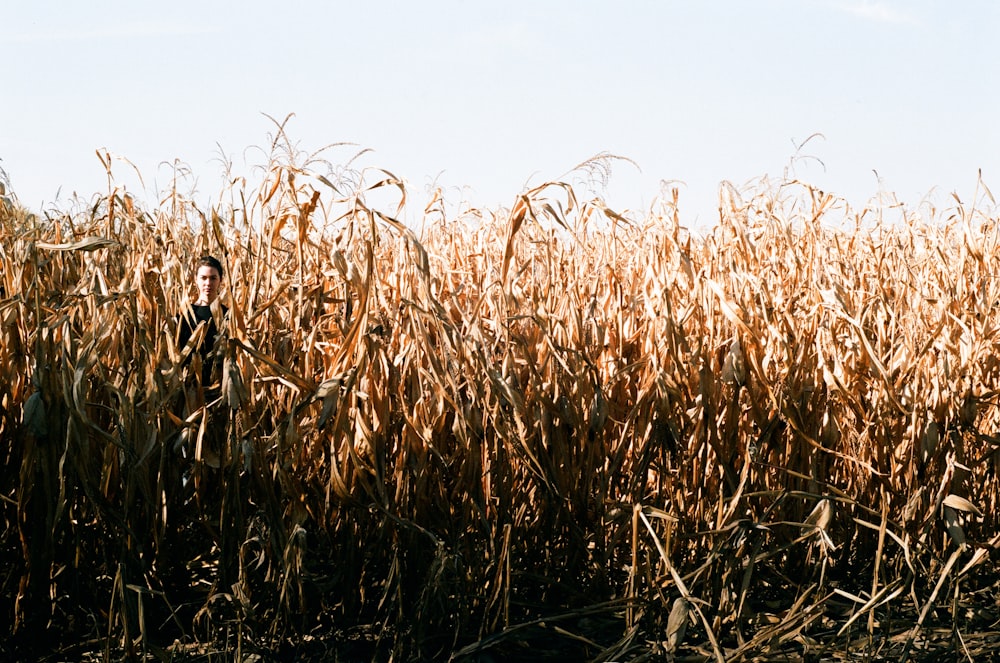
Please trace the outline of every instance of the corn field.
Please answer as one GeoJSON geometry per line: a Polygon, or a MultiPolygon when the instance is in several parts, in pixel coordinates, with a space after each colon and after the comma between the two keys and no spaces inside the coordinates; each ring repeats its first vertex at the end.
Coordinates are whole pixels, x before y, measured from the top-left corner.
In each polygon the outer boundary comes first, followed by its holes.
{"type": "Polygon", "coordinates": [[[997,512],[1000,493],[999,235],[989,190],[946,209],[889,205],[852,211],[841,199],[795,180],[720,187],[718,223],[700,236],[686,230],[676,190],[639,218],[578,197],[571,184],[551,182],[516,197],[510,209],[447,214],[438,199],[409,224],[404,185],[388,171],[332,169],[289,149],[280,134],[257,182],[237,178],[221,201],[204,211],[175,186],[150,210],[114,185],[81,208],[41,217],[20,207],[9,190],[0,205],[0,414],[2,513],[0,596],[9,631],[0,650],[6,659],[75,660],[506,660],[681,661],[842,660],[850,651],[872,660],[976,660],[1000,644],[997,512]],[[220,385],[200,386],[191,348],[176,344],[176,319],[192,296],[194,260],[209,253],[225,265],[220,385]]]}

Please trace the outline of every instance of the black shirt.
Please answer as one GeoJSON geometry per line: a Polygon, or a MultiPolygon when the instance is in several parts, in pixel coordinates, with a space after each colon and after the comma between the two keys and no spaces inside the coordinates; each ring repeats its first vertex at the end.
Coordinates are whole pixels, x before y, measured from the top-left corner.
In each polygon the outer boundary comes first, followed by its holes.
{"type": "MultiPolygon", "coordinates": [[[[202,384],[207,385],[211,383],[213,365],[216,359],[212,355],[218,333],[218,329],[210,306],[194,304],[189,309],[185,311],[179,316],[178,327],[178,348],[183,349],[191,338],[198,325],[203,322],[207,323],[207,329],[200,346],[198,350],[202,360],[202,384]]],[[[227,313],[227,307],[221,306],[223,318],[227,313]]],[[[186,361],[190,362],[190,355],[186,361]]]]}

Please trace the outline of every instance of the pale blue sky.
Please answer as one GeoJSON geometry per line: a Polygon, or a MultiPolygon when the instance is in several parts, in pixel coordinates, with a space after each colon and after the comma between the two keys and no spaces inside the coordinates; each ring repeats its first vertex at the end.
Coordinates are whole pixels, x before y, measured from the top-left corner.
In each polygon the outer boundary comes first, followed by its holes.
{"type": "MultiPolygon", "coordinates": [[[[943,202],[952,191],[971,199],[978,172],[1000,196],[1000,60],[994,47],[1000,25],[1000,3],[884,0],[630,1],[382,2],[137,1],[41,2],[7,3],[0,21],[0,163],[21,203],[36,209],[76,192],[88,197],[106,187],[103,169],[93,152],[102,147],[137,164],[146,182],[145,195],[122,164],[115,171],[134,194],[151,199],[170,182],[170,170],[157,165],[177,159],[191,166],[205,199],[219,192],[218,146],[239,165],[260,160],[248,147],[266,145],[275,126],[263,114],[279,118],[295,113],[287,130],[305,151],[341,141],[372,149],[358,164],[385,168],[406,179],[416,199],[436,179],[453,206],[464,199],[486,207],[510,204],[523,187],[558,178],[589,156],[606,151],[635,160],[641,171],[624,162],[615,165],[605,197],[612,208],[642,210],[660,191],[661,180],[681,180],[681,220],[692,227],[712,222],[719,181],[741,185],[758,176],[780,177],[803,139],[820,132],[802,152],[823,161],[798,160],[796,175],[859,206],[878,192],[877,170],[885,188],[913,207],[934,188],[943,202]]],[[[344,162],[358,150],[343,147],[326,153],[329,160],[344,162]]]]}

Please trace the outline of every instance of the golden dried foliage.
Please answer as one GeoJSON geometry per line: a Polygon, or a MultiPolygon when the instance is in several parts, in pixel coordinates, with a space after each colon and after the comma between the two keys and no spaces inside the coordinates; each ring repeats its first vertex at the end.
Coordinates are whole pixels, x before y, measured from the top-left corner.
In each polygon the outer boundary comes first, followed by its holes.
{"type": "Polygon", "coordinates": [[[640,219],[612,212],[600,201],[578,204],[568,184],[547,185],[518,196],[510,213],[436,214],[419,236],[399,219],[405,200],[387,212],[368,205],[370,196],[404,189],[392,174],[359,172],[347,188],[290,155],[268,163],[257,189],[238,181],[227,204],[203,213],[174,188],[156,210],[144,211],[115,189],[82,212],[41,220],[10,204],[0,209],[0,433],[3,444],[3,597],[15,631],[85,613],[101,624],[96,632],[132,652],[154,631],[146,617],[159,606],[187,637],[277,639],[328,618],[340,625],[378,624],[397,656],[471,655],[547,622],[594,657],[621,657],[640,648],[677,653],[697,639],[715,659],[736,660],[830,633],[829,607],[847,596],[867,619],[870,637],[893,599],[927,610],[944,581],[973,587],[995,547],[1000,373],[995,348],[999,328],[996,217],[968,207],[887,221],[879,208],[850,212],[842,202],[797,181],[740,193],[725,186],[718,226],[700,238],[681,226],[676,192],[640,219]],[[203,253],[218,255],[226,269],[221,392],[206,404],[175,338],[176,318],[190,295],[192,260],[203,253]],[[184,598],[201,608],[192,617],[175,608],[179,567],[184,598]]]}

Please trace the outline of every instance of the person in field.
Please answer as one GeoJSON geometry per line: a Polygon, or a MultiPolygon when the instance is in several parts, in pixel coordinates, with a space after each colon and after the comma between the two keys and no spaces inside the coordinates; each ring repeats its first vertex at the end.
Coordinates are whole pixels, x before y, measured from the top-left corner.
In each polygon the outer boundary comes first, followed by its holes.
{"type": "MultiPolygon", "coordinates": [[[[213,256],[202,256],[193,264],[197,296],[184,304],[183,310],[174,318],[176,347],[182,351],[193,342],[184,363],[187,368],[184,386],[173,406],[176,420],[190,420],[193,414],[204,419],[183,430],[179,430],[161,464],[164,475],[164,533],[156,554],[157,570],[175,606],[182,605],[181,622],[194,618],[187,608],[198,604],[199,596],[191,582],[192,569],[201,568],[205,560],[210,560],[219,544],[223,486],[221,458],[225,446],[226,422],[216,403],[221,390],[219,385],[223,361],[221,334],[228,311],[219,298],[225,272],[221,262],[213,256]],[[204,426],[202,435],[195,432],[204,426]]],[[[163,624],[173,626],[177,619],[163,619],[163,624]]]]}
{"type": "Polygon", "coordinates": [[[191,414],[203,409],[205,433],[201,439],[200,456],[190,430],[178,439],[174,449],[187,459],[197,458],[199,462],[185,468],[185,484],[194,489],[194,496],[203,507],[211,504],[213,495],[218,492],[218,476],[225,437],[225,419],[215,406],[221,391],[220,382],[223,360],[219,339],[228,310],[219,299],[224,273],[222,263],[214,256],[203,256],[195,263],[195,281],[197,289],[197,298],[185,308],[177,318],[176,337],[177,347],[183,351],[193,340],[195,344],[184,362],[189,368],[184,391],[177,405],[177,418],[187,419],[191,414]]]}
{"type": "Polygon", "coordinates": [[[221,288],[224,272],[221,262],[213,256],[203,256],[197,261],[195,277],[198,297],[179,317],[177,328],[177,347],[183,349],[194,335],[200,325],[205,324],[207,328],[199,346],[193,350],[187,361],[191,361],[195,350],[200,355],[202,386],[208,387],[216,382],[213,378],[218,373],[213,369],[222,364],[213,352],[219,331],[217,321],[222,321],[229,310],[222,304],[216,304],[221,288]]]}

